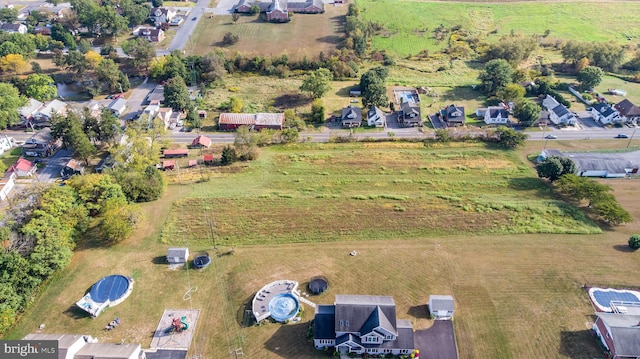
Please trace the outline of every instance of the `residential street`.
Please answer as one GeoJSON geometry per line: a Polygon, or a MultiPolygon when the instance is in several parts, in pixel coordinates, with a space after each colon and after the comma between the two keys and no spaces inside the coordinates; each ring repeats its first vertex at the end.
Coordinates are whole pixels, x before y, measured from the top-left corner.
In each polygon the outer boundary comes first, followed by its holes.
{"type": "Polygon", "coordinates": [[[164,56],[169,54],[175,50],[183,50],[186,44],[188,43],[192,33],[194,31],[197,24],[202,18],[209,1],[207,0],[198,0],[181,26],[179,26],[171,43],[167,49],[155,51],[157,56],[164,56]],[[196,18],[195,21],[191,19],[196,18]]]}

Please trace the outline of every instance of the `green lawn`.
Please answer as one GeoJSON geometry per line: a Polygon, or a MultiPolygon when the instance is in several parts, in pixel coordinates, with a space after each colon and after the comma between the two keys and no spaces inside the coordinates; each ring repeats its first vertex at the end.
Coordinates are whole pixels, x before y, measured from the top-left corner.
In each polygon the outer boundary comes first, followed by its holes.
{"type": "Polygon", "coordinates": [[[640,35],[640,31],[636,25],[640,19],[640,3],[625,1],[599,2],[595,1],[557,2],[513,2],[478,3],[441,1],[427,2],[416,1],[368,0],[357,0],[363,19],[384,23],[387,31],[374,38],[373,45],[375,49],[386,49],[401,56],[414,55],[424,49],[435,50],[446,46],[446,41],[439,43],[432,37],[434,28],[441,24],[449,28],[456,25],[460,25],[482,35],[497,29],[497,34],[490,35],[489,41],[495,41],[513,31],[526,34],[541,34],[550,29],[550,37],[564,40],[599,41],[615,41],[621,43],[636,43],[640,35]]]}

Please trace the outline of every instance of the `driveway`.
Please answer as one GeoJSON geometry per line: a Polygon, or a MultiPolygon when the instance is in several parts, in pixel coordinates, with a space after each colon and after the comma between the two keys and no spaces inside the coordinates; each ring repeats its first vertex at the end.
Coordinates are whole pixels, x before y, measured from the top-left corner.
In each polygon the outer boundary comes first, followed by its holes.
{"type": "Polygon", "coordinates": [[[458,359],[457,346],[453,326],[453,322],[449,320],[436,320],[431,328],[424,330],[418,330],[414,332],[414,348],[420,350],[420,359],[458,359]]]}
{"type": "Polygon", "coordinates": [[[601,130],[605,130],[604,126],[603,126],[593,118],[590,112],[586,111],[581,111],[577,112],[578,121],[582,127],[584,129],[601,130]]]}
{"type": "Polygon", "coordinates": [[[156,84],[154,83],[150,83],[146,80],[139,86],[133,89],[127,101],[127,106],[129,111],[122,119],[126,121],[131,119],[139,113],[143,108],[143,103],[147,95],[155,88],[156,84]]]}
{"type": "Polygon", "coordinates": [[[53,157],[48,157],[46,167],[39,171],[38,172],[38,181],[42,182],[53,181],[60,176],[60,172],[62,169],[72,157],[70,150],[65,149],[61,149],[56,152],[53,157]]]}

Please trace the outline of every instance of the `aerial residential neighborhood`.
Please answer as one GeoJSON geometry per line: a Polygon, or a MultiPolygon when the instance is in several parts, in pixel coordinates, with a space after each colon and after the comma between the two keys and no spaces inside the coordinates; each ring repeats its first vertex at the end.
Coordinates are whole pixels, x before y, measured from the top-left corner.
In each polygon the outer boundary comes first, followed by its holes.
{"type": "Polygon", "coordinates": [[[640,60],[636,33],[640,3],[569,1],[490,2],[359,0],[40,1],[0,1],[0,293],[0,344],[37,347],[57,358],[185,359],[190,358],[421,358],[425,359],[508,358],[640,358],[638,264],[640,206],[637,199],[640,164],[640,60]]]}

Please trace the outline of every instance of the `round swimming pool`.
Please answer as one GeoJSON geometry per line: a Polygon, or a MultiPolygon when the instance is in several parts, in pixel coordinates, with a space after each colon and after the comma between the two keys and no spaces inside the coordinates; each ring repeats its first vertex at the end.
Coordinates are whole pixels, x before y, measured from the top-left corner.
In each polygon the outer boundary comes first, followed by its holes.
{"type": "Polygon", "coordinates": [[[284,322],[296,316],[299,310],[299,302],[297,298],[293,295],[289,293],[283,293],[275,296],[269,303],[269,310],[271,317],[275,320],[280,322],[284,322]]]}
{"type": "Polygon", "coordinates": [[[91,287],[90,294],[91,298],[95,303],[115,302],[125,296],[129,290],[130,286],[130,281],[128,277],[121,275],[111,275],[102,278],[91,287]]]}

